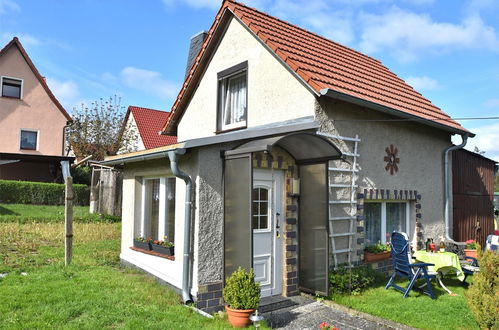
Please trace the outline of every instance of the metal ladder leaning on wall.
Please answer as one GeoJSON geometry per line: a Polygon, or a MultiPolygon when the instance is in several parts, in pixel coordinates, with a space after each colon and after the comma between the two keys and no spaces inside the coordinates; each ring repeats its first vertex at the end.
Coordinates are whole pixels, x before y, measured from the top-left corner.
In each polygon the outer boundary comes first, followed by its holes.
{"type": "Polygon", "coordinates": [[[361,141],[357,135],[353,138],[319,132],[319,134],[333,139],[339,140],[343,142],[341,149],[348,147],[348,150],[341,150],[345,157],[350,167],[343,167],[335,166],[333,161],[329,162],[328,172],[329,196],[329,205],[328,209],[329,215],[329,231],[335,270],[338,266],[338,255],[343,254],[347,254],[347,263],[350,268],[352,265],[352,257],[354,238],[356,231],[357,209],[356,194],[357,186],[356,182],[358,175],[358,158],[360,155],[358,151],[358,145],[361,141]],[[344,205],[350,208],[345,214],[337,215],[331,210],[333,205],[344,205]],[[350,174],[351,177],[349,182],[341,183],[337,183],[332,179],[339,174],[350,174]],[[336,240],[345,237],[349,240],[347,248],[337,249],[337,245],[336,240]],[[347,222],[347,230],[336,230],[335,222],[347,222]],[[348,191],[344,198],[334,197],[339,195],[331,192],[335,191],[346,190],[348,191]]]}

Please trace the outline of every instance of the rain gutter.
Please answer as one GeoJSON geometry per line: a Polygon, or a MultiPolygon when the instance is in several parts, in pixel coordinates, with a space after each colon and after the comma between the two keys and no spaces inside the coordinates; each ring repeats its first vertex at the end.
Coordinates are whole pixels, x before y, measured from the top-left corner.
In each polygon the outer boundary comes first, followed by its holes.
{"type": "Polygon", "coordinates": [[[166,152],[170,161],[170,165],[173,175],[181,179],[186,183],[185,194],[184,228],[184,233],[183,237],[184,241],[183,250],[183,262],[182,285],[182,299],[185,304],[193,302],[192,298],[190,295],[190,281],[191,277],[190,262],[191,229],[192,193],[192,178],[178,167],[177,156],[185,154],[186,148],[182,148],[166,152]]]}

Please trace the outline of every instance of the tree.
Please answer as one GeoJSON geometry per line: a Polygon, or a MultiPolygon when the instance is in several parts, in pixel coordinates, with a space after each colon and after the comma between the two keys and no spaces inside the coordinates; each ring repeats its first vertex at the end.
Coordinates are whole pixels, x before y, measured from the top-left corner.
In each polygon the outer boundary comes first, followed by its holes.
{"type": "Polygon", "coordinates": [[[115,95],[107,100],[101,99],[92,103],[88,106],[82,103],[80,108],[73,108],[73,122],[68,129],[68,139],[70,147],[78,159],[91,155],[93,160],[102,160],[109,155],[115,155],[119,150],[128,152],[133,150],[137,138],[136,132],[125,126],[124,123],[126,114],[125,107],[121,105],[121,99],[115,95]]]}

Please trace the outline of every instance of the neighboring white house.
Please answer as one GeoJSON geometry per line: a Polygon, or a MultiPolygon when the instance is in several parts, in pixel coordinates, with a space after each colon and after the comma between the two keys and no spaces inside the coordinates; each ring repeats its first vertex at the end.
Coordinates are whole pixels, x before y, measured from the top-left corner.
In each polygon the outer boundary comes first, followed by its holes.
{"type": "Polygon", "coordinates": [[[121,260],[150,273],[182,291],[185,301],[194,300],[199,308],[211,313],[223,306],[221,291],[225,278],[239,266],[254,268],[264,296],[278,295],[291,296],[303,291],[328,294],[328,269],[343,263],[361,263],[366,244],[388,241],[391,230],[405,230],[415,242],[445,235],[444,206],[444,151],[451,146],[451,135],[474,136],[375,59],[239,3],[225,0],[190,69],[164,128],[164,133],[178,136],[179,144],[107,158],[102,164],[122,166],[124,175],[123,218],[121,260]],[[165,234],[175,241],[175,254],[168,257],[134,247],[134,238],[151,236],[160,240],[165,234]]]}
{"type": "MultiPolygon", "coordinates": [[[[176,143],[176,136],[168,136],[160,134],[164,123],[167,121],[170,113],[164,111],[134,106],[129,106],[125,118],[125,126],[135,138],[131,140],[131,145],[127,146],[127,150],[137,151],[159,147],[176,143]]],[[[123,150],[120,150],[119,154],[127,152],[123,150]]]]}

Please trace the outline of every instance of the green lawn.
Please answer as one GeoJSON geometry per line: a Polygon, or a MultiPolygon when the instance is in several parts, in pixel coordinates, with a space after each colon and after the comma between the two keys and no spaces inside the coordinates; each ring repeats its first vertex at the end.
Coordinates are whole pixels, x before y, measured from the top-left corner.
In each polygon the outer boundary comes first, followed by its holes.
{"type": "MultiPolygon", "coordinates": [[[[0,329],[37,329],[56,328],[79,329],[121,328],[136,329],[220,329],[231,328],[225,320],[205,318],[182,305],[179,296],[167,288],[158,284],[148,276],[119,266],[119,251],[120,223],[74,223],[74,257],[72,265],[67,268],[63,266],[63,223],[52,221],[42,223],[17,219],[16,222],[0,222],[0,272],[9,274],[0,280],[0,329]]],[[[32,207],[33,215],[44,219],[42,208],[36,211],[32,207]]],[[[9,206],[9,210],[25,210],[25,207],[9,206]]],[[[56,208],[47,207],[51,214],[60,211],[56,208]]]]}
{"type": "MultiPolygon", "coordinates": [[[[21,223],[38,222],[42,222],[46,223],[51,222],[60,222],[64,220],[64,206],[40,205],[18,204],[0,204],[0,223],[5,222],[17,222],[21,223]]],[[[103,216],[96,214],[88,214],[88,206],[74,206],[74,221],[79,222],[115,222],[119,220],[119,218],[110,216],[103,216]]]]}
{"type": "MultiPolygon", "coordinates": [[[[450,277],[443,280],[444,284],[452,291],[458,295],[450,296],[440,287],[438,287],[433,280],[432,284],[437,296],[437,300],[432,300],[430,297],[418,292],[411,291],[409,298],[404,298],[402,293],[392,288],[385,290],[384,287],[387,281],[380,282],[372,288],[369,289],[356,296],[350,295],[333,295],[332,300],[337,303],[367,313],[414,327],[424,329],[479,329],[468,307],[464,296],[465,288],[461,287],[460,282],[454,278],[450,277]]],[[[404,287],[407,286],[408,282],[400,282],[399,285],[404,287]]],[[[467,279],[468,284],[471,279],[467,279]]]]}

